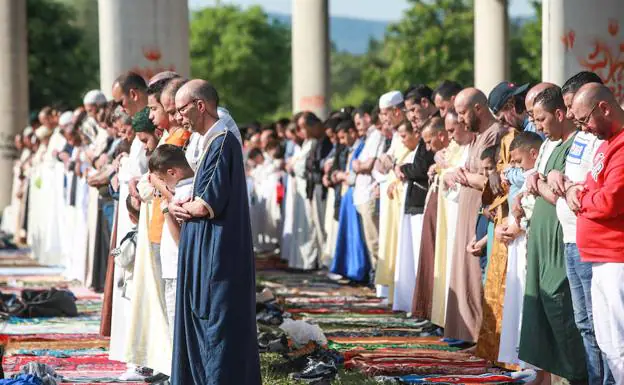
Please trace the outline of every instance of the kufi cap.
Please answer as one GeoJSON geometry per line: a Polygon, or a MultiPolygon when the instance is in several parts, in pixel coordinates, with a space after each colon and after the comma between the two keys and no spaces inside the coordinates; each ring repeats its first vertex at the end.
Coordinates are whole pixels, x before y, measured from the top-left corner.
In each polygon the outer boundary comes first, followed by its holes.
{"type": "Polygon", "coordinates": [[[33,133],[33,128],[30,126],[28,126],[24,128],[23,132],[23,136],[31,136],[33,133]]]}
{"type": "Polygon", "coordinates": [[[83,99],[83,103],[84,105],[88,105],[92,104],[99,105],[105,104],[107,103],[107,99],[103,92],[100,90],[92,90],[88,92],[87,93],[83,99]]]}
{"type": "Polygon", "coordinates": [[[135,132],[144,132],[153,133],[157,127],[153,123],[149,118],[149,108],[145,108],[138,112],[133,116],[132,121],[132,127],[135,132]]]}
{"type": "Polygon", "coordinates": [[[379,99],[379,109],[401,106],[404,102],[403,94],[399,91],[395,90],[386,93],[382,95],[379,99]]]}
{"type": "Polygon", "coordinates": [[[35,136],[39,139],[43,139],[48,137],[52,135],[53,131],[49,128],[45,126],[42,125],[35,130],[35,136]]]}
{"type": "Polygon", "coordinates": [[[73,112],[71,111],[64,111],[59,118],[59,126],[65,126],[71,124],[73,120],[73,112]]]}
{"type": "Polygon", "coordinates": [[[529,83],[519,86],[513,83],[504,81],[498,84],[490,93],[488,99],[488,105],[491,111],[495,114],[497,114],[509,99],[514,96],[519,95],[527,91],[529,87],[529,83]]]}

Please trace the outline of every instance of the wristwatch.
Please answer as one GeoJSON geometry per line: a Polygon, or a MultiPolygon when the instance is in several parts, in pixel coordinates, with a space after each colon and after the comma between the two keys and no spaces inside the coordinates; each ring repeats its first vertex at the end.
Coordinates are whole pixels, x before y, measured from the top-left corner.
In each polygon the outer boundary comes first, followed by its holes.
{"type": "Polygon", "coordinates": [[[168,207],[169,206],[165,207],[162,211],[163,214],[165,214],[169,213],[169,211],[168,207]]]}

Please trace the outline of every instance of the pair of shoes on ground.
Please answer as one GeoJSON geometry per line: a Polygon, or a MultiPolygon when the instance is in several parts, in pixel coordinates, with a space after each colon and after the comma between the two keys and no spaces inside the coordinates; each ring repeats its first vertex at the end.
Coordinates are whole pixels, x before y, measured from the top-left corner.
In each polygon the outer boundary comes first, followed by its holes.
{"type": "Polygon", "coordinates": [[[289,378],[296,380],[311,383],[318,384],[323,381],[330,381],[335,378],[338,371],[335,361],[327,356],[315,357],[308,357],[308,362],[305,368],[300,372],[291,374],[289,378]]]}

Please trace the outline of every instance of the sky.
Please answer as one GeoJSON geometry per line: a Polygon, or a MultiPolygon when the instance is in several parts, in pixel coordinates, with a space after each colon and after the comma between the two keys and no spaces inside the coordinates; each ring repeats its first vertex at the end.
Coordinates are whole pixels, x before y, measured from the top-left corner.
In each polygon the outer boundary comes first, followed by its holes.
{"type": "MultiPolygon", "coordinates": [[[[407,0],[329,0],[330,15],[371,20],[395,21],[400,19],[403,11],[409,7],[407,0]]],[[[189,0],[189,8],[195,9],[207,6],[214,6],[218,1],[222,4],[233,4],[245,7],[252,5],[261,5],[267,12],[291,14],[291,8],[292,0],[193,0],[189,0]]],[[[533,12],[529,0],[509,0],[509,14],[512,17],[525,16],[532,16],[533,12]]]]}

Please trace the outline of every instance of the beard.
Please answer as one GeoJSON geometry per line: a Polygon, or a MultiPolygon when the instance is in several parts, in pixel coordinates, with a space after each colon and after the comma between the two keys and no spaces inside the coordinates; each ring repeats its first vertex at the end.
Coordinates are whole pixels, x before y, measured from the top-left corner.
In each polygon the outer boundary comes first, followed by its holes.
{"type": "Polygon", "coordinates": [[[475,115],[471,115],[469,120],[466,125],[466,127],[469,132],[476,133],[479,131],[480,122],[479,118],[475,115]]]}

